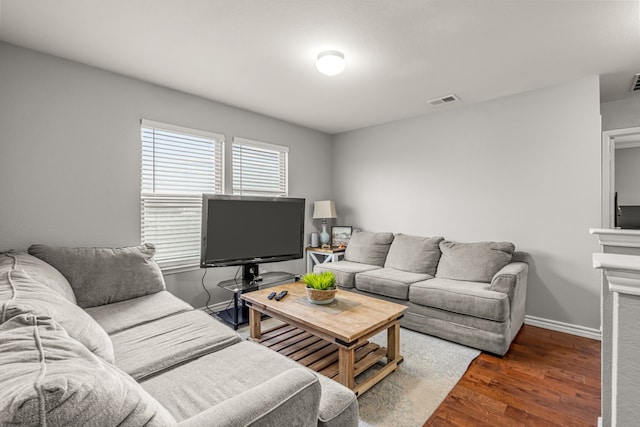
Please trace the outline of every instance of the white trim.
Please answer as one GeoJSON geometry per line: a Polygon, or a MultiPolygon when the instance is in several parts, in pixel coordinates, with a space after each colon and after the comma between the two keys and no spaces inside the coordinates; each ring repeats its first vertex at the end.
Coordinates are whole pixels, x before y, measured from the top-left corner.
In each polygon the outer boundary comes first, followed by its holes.
{"type": "Polygon", "coordinates": [[[614,275],[614,277],[626,277],[634,279],[638,282],[638,286],[640,286],[640,256],[634,255],[629,255],[606,253],[593,253],[593,268],[607,270],[608,275],[610,271],[618,273],[626,271],[627,275],[614,275]]]}
{"type": "Polygon", "coordinates": [[[525,324],[555,331],[583,337],[600,341],[602,337],[601,331],[597,329],[557,321],[534,316],[526,315],[524,322],[525,324]]]}
{"type": "Polygon", "coordinates": [[[636,272],[632,273],[628,271],[622,272],[607,269],[606,276],[609,283],[609,290],[614,293],[619,293],[636,296],[640,296],[640,273],[636,272]]]}
{"type": "MultiPolygon", "coordinates": [[[[221,145],[221,166],[222,170],[221,177],[221,194],[226,194],[226,179],[227,171],[226,146],[226,142],[223,135],[223,137],[221,145]]],[[[228,168],[231,169],[233,168],[228,168]]]]}
{"type": "Polygon", "coordinates": [[[614,219],[611,213],[613,209],[614,186],[615,158],[615,153],[613,147],[613,137],[607,132],[602,132],[602,138],[601,157],[602,161],[601,166],[601,226],[604,228],[612,228],[614,224],[614,219]]]}
{"type": "Polygon", "coordinates": [[[640,147],[640,141],[624,141],[620,142],[616,142],[615,147],[615,149],[619,149],[636,148],[640,147]]]}
{"type": "MultiPolygon", "coordinates": [[[[640,296],[640,285],[638,285],[637,280],[625,279],[633,282],[628,285],[620,284],[615,285],[610,282],[609,289],[612,293],[617,294],[623,294],[627,295],[640,296]]],[[[612,278],[610,274],[607,274],[608,279],[612,278]]],[[[620,280],[620,278],[617,279],[620,280]]]]}
{"type": "Polygon", "coordinates": [[[590,234],[597,235],[600,245],[604,246],[625,247],[640,247],[640,230],[618,229],[595,229],[593,228],[589,230],[590,234]]]}
{"type": "Polygon", "coordinates": [[[141,119],[141,127],[145,127],[150,128],[159,129],[167,131],[176,132],[183,134],[201,137],[210,138],[215,140],[224,142],[226,137],[222,134],[198,129],[184,127],[176,125],[159,122],[154,121],[145,119],[141,119]]]}
{"type": "Polygon", "coordinates": [[[289,153],[289,147],[287,146],[278,145],[250,139],[241,137],[234,136],[232,142],[239,144],[252,146],[257,148],[261,148],[276,151],[289,153]]]}
{"type": "Polygon", "coordinates": [[[593,253],[593,267],[597,269],[604,269],[609,289],[615,295],[620,293],[629,295],[640,296],[640,256],[603,253],[593,253]]]}

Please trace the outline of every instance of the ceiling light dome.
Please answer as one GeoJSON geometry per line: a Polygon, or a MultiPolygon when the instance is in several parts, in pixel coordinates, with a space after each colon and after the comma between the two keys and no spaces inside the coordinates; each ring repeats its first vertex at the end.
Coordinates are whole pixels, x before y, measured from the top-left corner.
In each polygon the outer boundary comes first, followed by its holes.
{"type": "Polygon", "coordinates": [[[319,53],[317,58],[316,65],[317,70],[323,74],[329,76],[333,76],[338,74],[342,72],[345,67],[345,63],[344,54],[338,51],[324,51],[319,53]]]}

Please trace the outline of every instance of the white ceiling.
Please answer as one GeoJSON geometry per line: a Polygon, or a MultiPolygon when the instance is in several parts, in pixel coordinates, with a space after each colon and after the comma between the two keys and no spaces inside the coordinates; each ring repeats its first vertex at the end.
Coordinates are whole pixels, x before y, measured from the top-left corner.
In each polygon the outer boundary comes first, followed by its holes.
{"type": "Polygon", "coordinates": [[[639,1],[405,0],[0,0],[0,40],[87,64],[330,133],[336,133],[562,83],[590,75],[602,75],[602,101],[640,95],[627,93],[634,73],[640,72],[639,1]],[[330,48],[343,51],[348,62],[344,73],[332,78],[319,74],[313,65],[317,53],[330,48]],[[459,95],[463,101],[434,108],[425,101],[452,93],[459,95]]]}

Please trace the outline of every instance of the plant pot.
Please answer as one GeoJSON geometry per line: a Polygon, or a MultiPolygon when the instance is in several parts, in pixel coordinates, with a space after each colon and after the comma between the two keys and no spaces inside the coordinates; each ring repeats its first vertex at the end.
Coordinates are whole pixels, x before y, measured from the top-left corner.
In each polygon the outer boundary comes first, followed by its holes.
{"type": "Polygon", "coordinates": [[[335,295],[338,289],[334,288],[325,290],[320,290],[306,287],[307,300],[312,303],[321,305],[328,304],[332,303],[335,299],[335,295]]]}

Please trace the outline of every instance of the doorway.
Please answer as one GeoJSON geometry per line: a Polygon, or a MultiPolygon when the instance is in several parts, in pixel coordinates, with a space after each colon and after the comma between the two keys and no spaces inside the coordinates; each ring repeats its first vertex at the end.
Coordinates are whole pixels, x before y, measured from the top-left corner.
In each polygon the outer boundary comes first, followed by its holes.
{"type": "Polygon", "coordinates": [[[637,182],[638,187],[637,194],[630,191],[628,182],[633,181],[635,177],[620,176],[620,170],[618,170],[618,179],[622,185],[624,180],[624,189],[616,185],[616,164],[621,169],[632,171],[639,171],[638,177],[640,177],[640,162],[633,168],[628,168],[627,163],[631,158],[640,157],[640,127],[605,131],[602,136],[602,224],[603,228],[614,228],[616,224],[616,205],[629,204],[633,203],[640,206],[639,196],[640,192],[640,181],[637,182]],[[618,192],[618,200],[616,200],[616,192],[618,192]],[[619,161],[615,162],[617,157],[619,161]]]}

